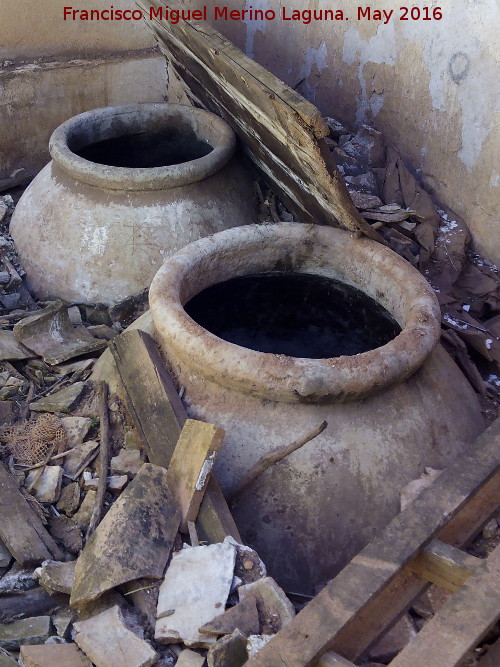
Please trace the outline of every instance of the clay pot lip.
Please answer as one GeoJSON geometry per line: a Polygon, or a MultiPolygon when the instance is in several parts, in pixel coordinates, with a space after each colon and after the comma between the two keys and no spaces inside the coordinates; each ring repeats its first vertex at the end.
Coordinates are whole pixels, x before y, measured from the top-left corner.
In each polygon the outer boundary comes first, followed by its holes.
{"type": "MultiPolygon", "coordinates": [[[[190,244],[166,261],[153,279],[149,296],[154,325],[166,353],[179,360],[198,376],[235,390],[269,400],[288,402],[325,403],[359,400],[404,381],[419,369],[436,345],[440,336],[440,309],[434,292],[423,276],[407,262],[391,250],[367,238],[356,238],[348,232],[330,227],[285,222],[273,224],[257,224],[223,231],[190,244]],[[206,280],[210,270],[234,252],[244,255],[246,251],[259,259],[255,248],[258,243],[270,248],[301,246],[300,254],[310,257],[315,245],[322,251],[331,252],[336,261],[351,263],[373,283],[382,280],[387,291],[392,289],[402,304],[403,318],[397,317],[402,328],[401,333],[384,346],[357,355],[323,359],[306,359],[253,351],[225,341],[204,329],[189,317],[184,310],[181,295],[184,286],[192,281],[198,266],[198,273],[203,273],[205,284],[184,298],[184,303],[196,293],[220,280],[206,280]]],[[[251,272],[242,269],[243,258],[238,272],[231,275],[244,275],[251,272]]]]}
{"type": "Polygon", "coordinates": [[[198,182],[212,175],[224,167],[233,156],[236,149],[236,137],[234,132],[224,120],[210,112],[185,105],[169,103],[149,103],[104,107],[81,113],[64,122],[54,130],[49,142],[49,151],[54,163],[70,176],[78,181],[101,188],[130,191],[143,191],[167,189],[198,182]],[[81,157],[70,149],[68,143],[80,133],[88,133],[94,127],[104,124],[108,126],[115,120],[131,124],[141,121],[153,123],[155,118],[166,118],[182,118],[200,138],[213,146],[213,150],[205,156],[187,162],[163,167],[141,168],[115,167],[92,162],[81,157]]]}

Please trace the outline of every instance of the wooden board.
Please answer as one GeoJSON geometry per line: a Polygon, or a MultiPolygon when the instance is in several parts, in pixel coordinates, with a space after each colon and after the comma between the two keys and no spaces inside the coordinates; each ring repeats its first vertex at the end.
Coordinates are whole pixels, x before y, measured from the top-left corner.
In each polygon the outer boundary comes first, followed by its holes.
{"type": "Polygon", "coordinates": [[[181,429],[187,417],[183,406],[173,382],[165,367],[153,339],[145,332],[138,330],[129,330],[111,340],[110,346],[126,395],[127,406],[143,444],[150,463],[167,468],[179,437],[181,429]]]}
{"type": "Polygon", "coordinates": [[[500,504],[500,420],[497,420],[476,442],[469,453],[461,456],[427,489],[407,508],[402,512],[364,549],[283,629],[247,663],[248,667],[310,667],[329,649],[352,661],[360,657],[397,618],[423,590],[422,580],[407,567],[433,537],[443,540],[441,532],[450,534],[448,522],[452,516],[456,540],[463,544],[472,536],[475,523],[470,521],[471,507],[480,521],[485,522],[500,504]],[[464,523],[460,524],[462,506],[464,523]]]}
{"type": "Polygon", "coordinates": [[[167,471],[167,482],[181,511],[181,519],[180,526],[181,532],[188,533],[187,522],[196,520],[202,499],[205,493],[215,459],[220,448],[225,434],[224,430],[211,424],[195,420],[188,419],[183,427],[167,471]]]}
{"type": "Polygon", "coordinates": [[[0,537],[16,561],[24,566],[39,564],[45,560],[64,560],[64,554],[46,530],[37,514],[31,508],[19,490],[13,477],[0,461],[0,537]]]}
{"type": "Polygon", "coordinates": [[[147,22],[176,74],[188,89],[195,103],[219,115],[229,123],[241,140],[246,153],[301,223],[302,222],[341,226],[382,242],[380,237],[360,215],[351,200],[347,189],[323,140],[328,133],[328,128],[318,109],[258,64],[249,58],[209,25],[181,21],[174,25],[151,16],[150,9],[164,6],[160,0],[137,0],[147,22]]]}
{"type": "MultiPolygon", "coordinates": [[[[125,395],[127,406],[145,449],[150,462],[163,467],[168,467],[183,426],[187,419],[187,415],[170,375],[152,337],[142,330],[129,330],[114,339],[110,345],[125,395]]],[[[212,476],[198,513],[197,527],[200,538],[211,543],[222,541],[228,534],[241,543],[241,538],[220,488],[212,476]]]]}
{"type": "Polygon", "coordinates": [[[391,667],[457,667],[470,649],[474,648],[500,617],[500,545],[495,550],[459,590],[433,618],[426,623],[417,636],[413,638],[391,663],[391,667]]]}

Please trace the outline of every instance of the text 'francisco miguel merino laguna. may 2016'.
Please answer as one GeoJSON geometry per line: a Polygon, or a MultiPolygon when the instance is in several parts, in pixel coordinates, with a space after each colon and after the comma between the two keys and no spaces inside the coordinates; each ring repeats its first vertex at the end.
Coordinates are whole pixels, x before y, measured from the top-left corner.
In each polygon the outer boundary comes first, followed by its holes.
{"type": "Polygon", "coordinates": [[[404,21],[439,21],[442,17],[441,7],[423,6],[402,6],[388,10],[369,5],[355,6],[348,12],[340,9],[291,9],[285,6],[281,7],[277,10],[269,9],[255,9],[251,6],[243,10],[232,9],[227,6],[202,7],[195,9],[175,9],[168,6],[150,7],[148,14],[139,9],[117,9],[112,4],[106,9],[80,9],[70,6],[63,7],[63,17],[65,21],[139,21],[144,18],[176,24],[181,20],[194,22],[209,21],[269,21],[300,22],[306,25],[315,22],[347,21],[352,20],[369,20],[386,24],[393,19],[404,21]]]}

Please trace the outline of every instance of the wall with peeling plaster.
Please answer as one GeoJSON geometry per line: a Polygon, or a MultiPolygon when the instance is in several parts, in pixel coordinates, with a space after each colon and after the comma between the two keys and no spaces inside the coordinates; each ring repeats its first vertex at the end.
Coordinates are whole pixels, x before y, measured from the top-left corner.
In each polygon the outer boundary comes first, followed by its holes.
{"type": "MultiPolygon", "coordinates": [[[[215,22],[214,26],[260,63],[317,105],[325,115],[331,115],[355,126],[365,122],[384,132],[389,142],[400,151],[410,167],[435,196],[464,217],[480,250],[500,266],[499,184],[500,180],[499,98],[500,10],[496,0],[457,0],[418,2],[419,6],[442,7],[443,18],[439,21],[400,21],[399,7],[405,3],[381,0],[371,7],[395,13],[385,25],[381,21],[357,20],[357,6],[350,0],[338,0],[334,3],[324,0],[297,1],[247,0],[231,3],[231,8],[274,9],[278,14],[283,4],[289,9],[341,9],[349,20],[309,23],[276,21],[215,22]]],[[[196,2],[186,2],[189,7],[199,7],[196,2]]]]}
{"type": "MultiPolygon", "coordinates": [[[[61,122],[80,112],[101,106],[139,102],[162,102],[166,93],[166,71],[164,58],[154,48],[155,42],[150,31],[143,22],[63,21],[63,7],[72,5],[80,9],[104,8],[104,3],[91,0],[79,0],[73,3],[62,0],[0,0],[0,190],[30,179],[49,161],[48,142],[51,133],[61,122]]],[[[136,8],[133,0],[113,0],[114,9],[136,8]]]]}

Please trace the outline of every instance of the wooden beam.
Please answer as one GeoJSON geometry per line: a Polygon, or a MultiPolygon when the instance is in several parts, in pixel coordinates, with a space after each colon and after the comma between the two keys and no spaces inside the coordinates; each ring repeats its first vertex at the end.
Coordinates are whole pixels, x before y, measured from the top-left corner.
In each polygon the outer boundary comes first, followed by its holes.
{"type": "Polygon", "coordinates": [[[30,506],[19,490],[15,480],[0,460],[0,538],[18,563],[25,566],[38,564],[45,560],[64,560],[64,554],[46,530],[38,516],[30,506]]]}
{"type": "Polygon", "coordinates": [[[500,617],[500,544],[460,589],[433,618],[426,623],[417,636],[413,638],[391,663],[391,667],[457,667],[470,649],[474,648],[500,617]]]}
{"type": "MultiPolygon", "coordinates": [[[[128,409],[151,463],[168,468],[183,426],[188,418],[172,379],[153,339],[148,333],[140,330],[128,330],[115,338],[110,345],[124,392],[128,409]]],[[[241,543],[241,537],[220,488],[212,475],[198,512],[197,529],[201,539],[212,543],[222,541],[228,534],[241,543]]]]}
{"type": "Polygon", "coordinates": [[[360,657],[405,610],[423,589],[421,580],[405,566],[435,537],[440,540],[440,533],[451,517],[455,518],[456,539],[463,544],[472,536],[468,519],[468,506],[470,498],[476,500],[476,511],[485,520],[500,503],[500,420],[496,420],[476,442],[469,453],[461,456],[428,488],[408,507],[402,512],[329,583],[299,614],[253,657],[247,663],[248,667],[310,667],[330,648],[352,662],[360,657]],[[460,523],[460,514],[464,507],[465,528],[460,523]]]}
{"type": "Polygon", "coordinates": [[[484,561],[438,540],[433,540],[428,546],[413,559],[409,565],[409,569],[428,581],[452,592],[457,591],[474,571],[484,561]]]}
{"type": "Polygon", "coordinates": [[[333,160],[325,163],[323,138],[328,135],[329,130],[318,109],[238,49],[228,40],[206,23],[200,24],[182,21],[174,25],[151,16],[150,9],[163,7],[161,0],[138,0],[137,4],[143,11],[146,21],[175,72],[188,89],[191,97],[198,104],[224,118],[232,127],[241,140],[246,153],[301,222],[341,226],[383,242],[381,238],[362,217],[353,204],[346,186],[333,160]]]}

